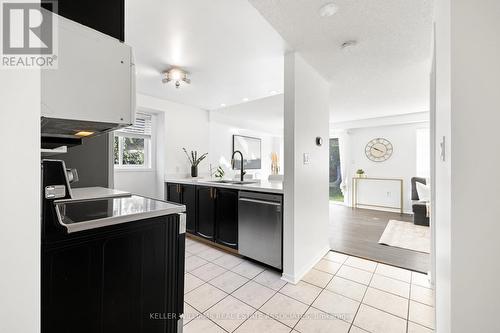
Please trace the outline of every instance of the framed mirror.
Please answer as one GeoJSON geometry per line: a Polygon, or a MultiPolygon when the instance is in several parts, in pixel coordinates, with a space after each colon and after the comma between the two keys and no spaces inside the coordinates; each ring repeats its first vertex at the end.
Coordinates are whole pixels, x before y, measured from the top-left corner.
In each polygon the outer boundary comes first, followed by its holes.
{"type": "MultiPolygon", "coordinates": [[[[243,155],[244,161],[244,169],[261,169],[261,139],[259,138],[245,136],[239,135],[233,135],[233,151],[241,151],[243,155]]],[[[240,161],[239,156],[235,156],[234,170],[240,170],[240,161]]]]}

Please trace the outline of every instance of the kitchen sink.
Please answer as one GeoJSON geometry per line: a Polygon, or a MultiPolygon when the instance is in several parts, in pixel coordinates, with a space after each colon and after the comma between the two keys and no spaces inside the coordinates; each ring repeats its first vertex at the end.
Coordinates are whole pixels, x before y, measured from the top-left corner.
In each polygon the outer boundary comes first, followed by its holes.
{"type": "Polygon", "coordinates": [[[228,180],[208,180],[205,182],[214,183],[225,183],[230,184],[234,181],[228,180]]]}
{"type": "Polygon", "coordinates": [[[254,180],[246,180],[242,181],[236,180],[211,180],[206,182],[211,183],[215,183],[232,184],[241,185],[250,184],[254,184],[258,182],[254,180]]]}
{"type": "Polygon", "coordinates": [[[235,180],[237,181],[231,181],[232,184],[237,184],[242,185],[249,184],[253,184],[257,183],[257,181],[253,181],[249,180],[245,181],[241,181],[235,180]]]}

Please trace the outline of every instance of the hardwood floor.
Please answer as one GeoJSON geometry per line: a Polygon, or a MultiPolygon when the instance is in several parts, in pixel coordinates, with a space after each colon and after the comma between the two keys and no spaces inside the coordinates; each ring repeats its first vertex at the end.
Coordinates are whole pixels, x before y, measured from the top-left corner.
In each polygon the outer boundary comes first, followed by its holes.
{"type": "Polygon", "coordinates": [[[364,209],[355,209],[330,203],[330,245],[332,250],[355,256],[356,256],[399,267],[416,271],[426,273],[430,270],[430,254],[423,253],[379,244],[377,243],[390,219],[412,222],[412,216],[408,215],[364,209]]]}

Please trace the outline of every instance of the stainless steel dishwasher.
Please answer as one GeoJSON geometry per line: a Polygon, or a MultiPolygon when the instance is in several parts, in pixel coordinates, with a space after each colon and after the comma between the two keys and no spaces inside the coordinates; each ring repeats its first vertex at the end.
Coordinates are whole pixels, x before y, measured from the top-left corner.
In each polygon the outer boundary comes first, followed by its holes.
{"type": "Polygon", "coordinates": [[[240,191],[239,195],[238,214],[238,245],[239,253],[247,257],[266,264],[281,270],[282,266],[282,195],[251,192],[240,191]]]}

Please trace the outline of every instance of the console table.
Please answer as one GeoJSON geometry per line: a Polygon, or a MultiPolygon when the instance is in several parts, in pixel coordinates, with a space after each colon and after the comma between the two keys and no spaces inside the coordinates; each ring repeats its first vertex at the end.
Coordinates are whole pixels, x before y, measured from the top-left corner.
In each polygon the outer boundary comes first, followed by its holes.
{"type": "Polygon", "coordinates": [[[402,215],[404,206],[403,201],[403,179],[393,178],[372,178],[352,177],[352,208],[358,208],[359,206],[363,206],[379,208],[385,208],[399,210],[402,215]],[[358,181],[383,181],[398,182],[400,190],[399,196],[400,196],[399,200],[400,204],[399,207],[389,206],[377,205],[361,203],[358,202],[358,181]]]}

